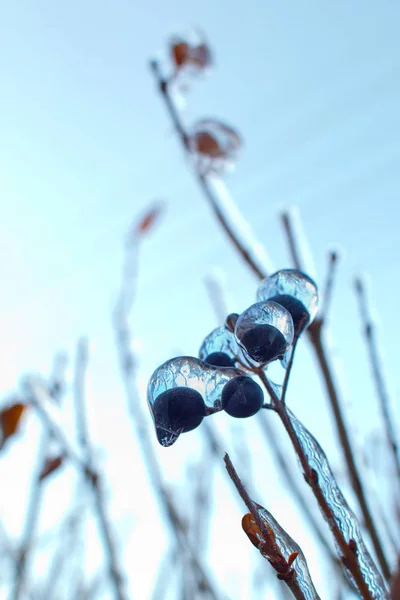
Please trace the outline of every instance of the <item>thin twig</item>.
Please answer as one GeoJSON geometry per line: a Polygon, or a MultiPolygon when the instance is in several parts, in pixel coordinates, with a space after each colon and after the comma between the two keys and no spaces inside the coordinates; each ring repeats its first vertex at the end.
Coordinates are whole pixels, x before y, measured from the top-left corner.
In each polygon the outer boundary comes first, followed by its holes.
{"type": "Polygon", "coordinates": [[[336,274],[339,260],[339,256],[337,252],[331,251],[329,254],[329,260],[328,265],[325,285],[323,295],[322,310],[322,314],[320,318],[323,324],[325,323],[329,315],[331,307],[336,274]]]}
{"type": "Polygon", "coordinates": [[[37,463],[29,497],[23,535],[23,540],[20,547],[18,558],[15,564],[15,578],[13,591],[11,596],[11,600],[19,600],[26,592],[25,587],[28,562],[28,558],[32,548],[33,539],[36,527],[39,519],[43,493],[43,487],[40,478],[40,474],[47,456],[49,446],[51,438],[47,428],[42,434],[37,456],[37,463]]]}
{"type": "Polygon", "coordinates": [[[138,266],[137,259],[138,245],[132,245],[135,251],[126,256],[126,261],[135,261],[135,266],[125,264],[119,298],[128,297],[129,303],[118,301],[113,316],[117,350],[123,383],[127,400],[129,413],[142,454],[143,460],[154,489],[159,497],[167,519],[175,538],[182,557],[189,557],[194,573],[199,591],[207,593],[213,600],[217,600],[219,596],[199,557],[196,546],[192,544],[180,510],[171,493],[166,489],[161,472],[149,434],[148,425],[143,408],[135,377],[135,361],[130,342],[131,336],[128,318],[135,297],[138,266]]]}
{"type": "MultiPolygon", "coordinates": [[[[218,221],[226,234],[244,261],[258,278],[264,278],[266,275],[265,271],[261,265],[259,265],[250,248],[245,247],[243,242],[240,242],[232,227],[229,224],[221,208],[216,195],[213,191],[207,176],[195,170],[195,174],[200,187],[204,194],[218,221]]],[[[161,73],[159,63],[155,60],[151,60],[150,66],[162,95],[174,126],[185,150],[189,155],[189,144],[188,137],[177,110],[169,92],[167,82],[163,77],[161,73]]]]}
{"type": "MultiPolygon", "coordinates": [[[[368,503],[367,498],[355,458],[355,453],[352,446],[351,441],[333,371],[322,336],[322,319],[316,318],[307,329],[308,338],[314,351],[325,385],[333,414],[337,432],[346,464],[348,475],[357,499],[367,529],[369,533],[385,579],[390,579],[390,569],[374,519],[368,503]]],[[[289,214],[285,213],[283,217],[285,229],[292,255],[292,260],[296,267],[301,270],[300,256],[289,214]]]]}
{"type": "MultiPolygon", "coordinates": [[[[338,560],[332,551],[328,542],[319,525],[316,520],[313,512],[310,508],[295,478],[282,450],[279,446],[277,437],[271,428],[267,414],[262,414],[259,422],[270,447],[274,454],[274,459],[279,467],[279,472],[285,481],[287,486],[297,505],[301,510],[306,518],[308,523],[330,559],[336,567],[340,566],[338,560]]],[[[339,571],[343,574],[341,567],[339,571]]]]}
{"type": "Polygon", "coordinates": [[[387,443],[392,455],[393,462],[397,476],[398,484],[400,484],[400,459],[399,448],[394,427],[394,422],[390,412],[390,401],[388,389],[381,365],[377,343],[376,328],[370,313],[365,285],[361,279],[355,279],[355,289],[359,304],[359,309],[365,337],[373,377],[381,411],[385,429],[387,443]]]}
{"type": "MultiPolygon", "coordinates": [[[[25,582],[29,556],[32,549],[34,533],[39,519],[43,495],[43,487],[40,475],[48,455],[50,444],[52,437],[52,432],[46,425],[45,429],[42,433],[39,445],[34,478],[32,481],[30,495],[28,501],[23,537],[17,560],[15,564],[15,579],[13,591],[11,597],[12,600],[18,600],[25,591],[25,582]]],[[[64,390],[66,359],[64,354],[61,353],[56,355],[54,362],[49,391],[44,390],[50,401],[55,401],[59,403],[64,390]]],[[[33,393],[33,398],[31,394],[29,399],[35,403],[35,397],[33,393]]]]}
{"type": "MultiPolygon", "coordinates": [[[[252,515],[264,539],[269,541],[271,538],[271,532],[266,528],[254,503],[247,492],[236,471],[228,454],[226,452],[224,459],[227,471],[231,479],[245,504],[252,515]]],[[[284,578],[283,581],[287,584],[293,595],[298,600],[307,600],[307,595],[297,580],[296,568],[291,571],[291,577],[284,578]]],[[[276,561],[272,560],[269,560],[271,566],[277,570],[279,579],[280,571],[275,565],[285,563],[287,562],[271,539],[272,542],[269,546],[272,554],[276,561]]]]}
{"type": "Polygon", "coordinates": [[[293,343],[291,349],[290,357],[286,368],[284,380],[282,385],[281,398],[281,403],[285,404],[288,387],[291,373],[294,362],[294,358],[295,352],[301,333],[303,329],[303,325],[301,321],[295,333],[293,343]]]}
{"type": "Polygon", "coordinates": [[[306,481],[310,486],[321,510],[326,520],[329,524],[337,545],[341,552],[346,564],[346,568],[350,571],[354,582],[361,596],[365,600],[373,600],[374,596],[372,595],[361,571],[357,558],[357,553],[351,545],[347,542],[338,526],[334,515],[331,508],[327,502],[319,483],[318,473],[311,467],[287,412],[286,405],[282,404],[270,384],[264,372],[260,370],[259,375],[260,378],[271,397],[275,405],[277,413],[288,434],[302,467],[304,476],[306,481]]]}
{"type": "Polygon", "coordinates": [[[106,512],[103,491],[100,474],[92,468],[92,450],[89,438],[88,428],[86,419],[85,398],[85,380],[88,361],[88,348],[86,340],[83,339],[78,342],[76,361],[74,389],[75,411],[77,423],[77,427],[81,447],[86,459],[86,463],[89,467],[89,474],[85,470],[86,480],[93,492],[98,523],[108,563],[108,568],[113,586],[116,600],[126,600],[128,597],[124,590],[124,581],[122,576],[110,523],[106,512]]]}

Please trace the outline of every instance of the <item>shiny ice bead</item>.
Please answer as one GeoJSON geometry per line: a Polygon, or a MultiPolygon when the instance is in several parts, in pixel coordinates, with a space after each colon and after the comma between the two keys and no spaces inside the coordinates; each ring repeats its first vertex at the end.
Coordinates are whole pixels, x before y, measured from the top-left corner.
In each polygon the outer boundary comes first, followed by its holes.
{"type": "Polygon", "coordinates": [[[183,356],[168,360],[155,371],[149,380],[147,395],[149,407],[152,415],[158,440],[163,446],[170,446],[177,440],[180,434],[193,429],[201,423],[203,416],[218,410],[222,410],[221,401],[222,390],[227,382],[241,374],[240,370],[233,368],[219,368],[208,365],[194,357],[183,356]]]}
{"type": "Polygon", "coordinates": [[[262,408],[264,401],[264,396],[263,391],[259,384],[254,381],[251,377],[245,376],[241,376],[232,379],[227,383],[223,389],[221,398],[222,402],[222,408],[231,416],[238,418],[246,418],[254,415],[262,408]]]}
{"type": "Polygon", "coordinates": [[[270,301],[268,302],[258,302],[254,304],[242,313],[237,321],[235,328],[235,335],[238,343],[252,360],[260,364],[266,364],[279,358],[283,357],[293,341],[294,333],[293,321],[288,311],[279,304],[270,301]]]}
{"type": "Polygon", "coordinates": [[[235,363],[234,359],[227,354],[223,352],[213,352],[204,359],[207,364],[218,367],[234,367],[235,363]]]}
{"type": "Polygon", "coordinates": [[[224,326],[220,326],[212,331],[204,340],[199,350],[199,356],[202,361],[215,366],[234,366],[234,361],[238,354],[239,350],[234,334],[224,326]],[[231,360],[230,365],[226,364],[216,364],[216,361],[228,362],[227,358],[231,360]],[[223,354],[225,357],[217,356],[223,354]]]}
{"type": "Polygon", "coordinates": [[[317,285],[310,277],[298,270],[292,269],[285,269],[277,272],[262,281],[259,286],[257,294],[257,299],[261,301],[271,300],[280,304],[290,312],[296,331],[304,319],[303,327],[307,326],[314,320],[318,307],[318,292],[317,285]]]}

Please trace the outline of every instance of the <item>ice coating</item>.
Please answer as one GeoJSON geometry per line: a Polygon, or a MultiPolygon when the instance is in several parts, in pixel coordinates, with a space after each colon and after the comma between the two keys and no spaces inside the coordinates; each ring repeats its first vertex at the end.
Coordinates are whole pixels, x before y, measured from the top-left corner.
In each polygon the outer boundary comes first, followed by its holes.
{"type": "Polygon", "coordinates": [[[170,446],[176,441],[181,433],[162,426],[156,422],[153,407],[156,400],[164,391],[179,387],[187,387],[200,393],[207,408],[218,409],[222,410],[220,399],[223,387],[232,378],[242,375],[241,371],[235,368],[225,368],[221,369],[206,364],[197,358],[188,356],[183,356],[168,360],[155,370],[149,381],[147,392],[148,403],[153,418],[158,440],[163,446],[170,446]]]}
{"type": "MultiPolygon", "coordinates": [[[[266,301],[271,299],[278,301],[279,297],[283,297],[287,301],[291,299],[297,301],[303,305],[307,312],[309,317],[307,324],[311,323],[315,317],[318,309],[318,290],[317,286],[313,280],[305,274],[298,270],[292,269],[283,269],[266,278],[260,283],[257,293],[257,299],[260,301],[266,301]]],[[[296,321],[295,315],[293,318],[296,321]]]]}
{"type": "Polygon", "coordinates": [[[208,173],[213,172],[221,175],[231,170],[236,164],[241,146],[241,139],[236,131],[224,123],[211,119],[203,119],[195,124],[189,134],[189,150],[195,159],[197,167],[202,173],[208,173]]]}
{"type": "Polygon", "coordinates": [[[233,359],[237,357],[239,353],[239,349],[234,334],[224,326],[220,326],[212,331],[209,335],[207,335],[202,344],[199,351],[199,358],[203,361],[211,354],[218,352],[223,352],[233,359]]]}
{"type": "MultiPolygon", "coordinates": [[[[382,578],[364,543],[356,517],[348,505],[336,481],[324,452],[315,438],[294,415],[288,408],[287,413],[311,468],[315,470],[318,475],[318,480],[321,491],[334,516],[334,520],[348,544],[352,539],[356,544],[358,561],[361,572],[373,598],[379,600],[390,600],[382,578]]],[[[351,573],[346,570],[349,579],[355,585],[351,573]]],[[[342,554],[339,547],[336,547],[340,558],[342,554]]],[[[333,525],[328,521],[329,526],[333,525]]]]}
{"type": "Polygon", "coordinates": [[[235,336],[238,343],[245,353],[249,355],[251,359],[257,363],[266,363],[271,360],[275,360],[279,355],[283,356],[293,342],[294,332],[294,328],[292,319],[288,311],[279,304],[271,301],[261,301],[252,305],[241,314],[236,322],[235,331],[235,336]],[[266,338],[268,345],[273,350],[270,354],[263,356],[263,342],[266,338]],[[261,343],[256,339],[259,331],[261,332],[261,343]],[[250,350],[250,344],[253,349],[253,351],[250,350]],[[277,351],[273,352],[275,346],[277,351]]]}
{"type": "Polygon", "coordinates": [[[260,505],[254,502],[261,520],[268,528],[272,529],[275,538],[274,540],[280,552],[287,561],[292,553],[299,553],[293,563],[292,567],[296,574],[297,581],[303,593],[306,600],[321,600],[314,586],[308,567],[306,559],[303,552],[300,547],[280,525],[269,511],[260,505]]]}

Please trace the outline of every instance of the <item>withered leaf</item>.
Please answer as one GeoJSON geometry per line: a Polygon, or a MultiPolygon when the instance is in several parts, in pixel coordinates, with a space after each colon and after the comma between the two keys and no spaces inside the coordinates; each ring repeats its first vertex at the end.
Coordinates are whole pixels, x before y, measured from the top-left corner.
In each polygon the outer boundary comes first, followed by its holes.
{"type": "Polygon", "coordinates": [[[139,234],[146,234],[154,225],[158,219],[163,210],[163,206],[160,202],[151,208],[140,220],[137,224],[134,230],[134,233],[139,234]]]}
{"type": "Polygon", "coordinates": [[[48,457],[45,462],[42,470],[39,476],[39,480],[42,481],[57,470],[63,463],[64,459],[64,455],[59,455],[54,457],[48,457]]]}
{"type": "Polygon", "coordinates": [[[0,448],[3,446],[5,441],[16,433],[19,427],[22,416],[25,411],[27,407],[25,404],[20,403],[16,403],[4,409],[0,413],[0,426],[2,437],[0,443],[0,448]]]}

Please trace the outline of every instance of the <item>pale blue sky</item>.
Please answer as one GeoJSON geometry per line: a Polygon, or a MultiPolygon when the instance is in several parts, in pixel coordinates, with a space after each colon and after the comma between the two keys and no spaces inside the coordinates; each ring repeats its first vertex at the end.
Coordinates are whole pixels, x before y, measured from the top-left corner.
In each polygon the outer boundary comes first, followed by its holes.
{"type": "MultiPolygon", "coordinates": [[[[232,307],[240,311],[255,299],[255,283],[222,236],[190,175],[147,66],[150,56],[164,56],[168,36],[190,25],[204,29],[215,53],[216,71],[192,88],[185,122],[205,117],[221,118],[237,128],[246,142],[241,160],[228,182],[235,200],[278,267],[288,267],[288,256],[277,214],[281,207],[298,204],[314,254],[319,281],[323,278],[326,250],[338,246],[344,253],[333,311],[334,337],[346,367],[347,388],[360,428],[373,429],[374,404],[350,281],[355,274],[365,270],[370,276],[372,293],[379,310],[381,338],[388,355],[388,369],[397,372],[397,342],[400,332],[397,316],[399,237],[400,86],[399,3],[395,1],[249,1],[157,2],[17,0],[2,3],[0,10],[0,207],[0,274],[3,292],[0,297],[1,393],[13,388],[23,370],[48,370],[55,350],[65,348],[72,354],[77,337],[86,333],[94,343],[91,383],[96,438],[110,445],[110,469],[114,469],[131,431],[126,423],[125,439],[109,429],[109,419],[122,418],[124,404],[117,373],[109,315],[119,280],[123,237],[130,222],[155,198],[166,198],[168,211],[143,248],[139,292],[133,325],[141,344],[143,383],[155,367],[176,352],[194,353],[215,322],[202,280],[214,265],[225,269],[232,307]]],[[[302,370],[311,366],[307,351],[302,352],[292,386],[302,400],[293,405],[312,429],[329,416],[324,401],[318,412],[305,395],[309,381],[302,370]]],[[[180,441],[165,460],[172,473],[179,474],[182,454],[191,441],[180,441]]],[[[311,379],[316,404],[322,395],[316,377],[311,379]]],[[[14,511],[2,499],[8,516],[14,511]]],[[[117,518],[123,513],[118,496],[117,518]]],[[[329,428],[328,448],[334,436],[329,428]]]]}

